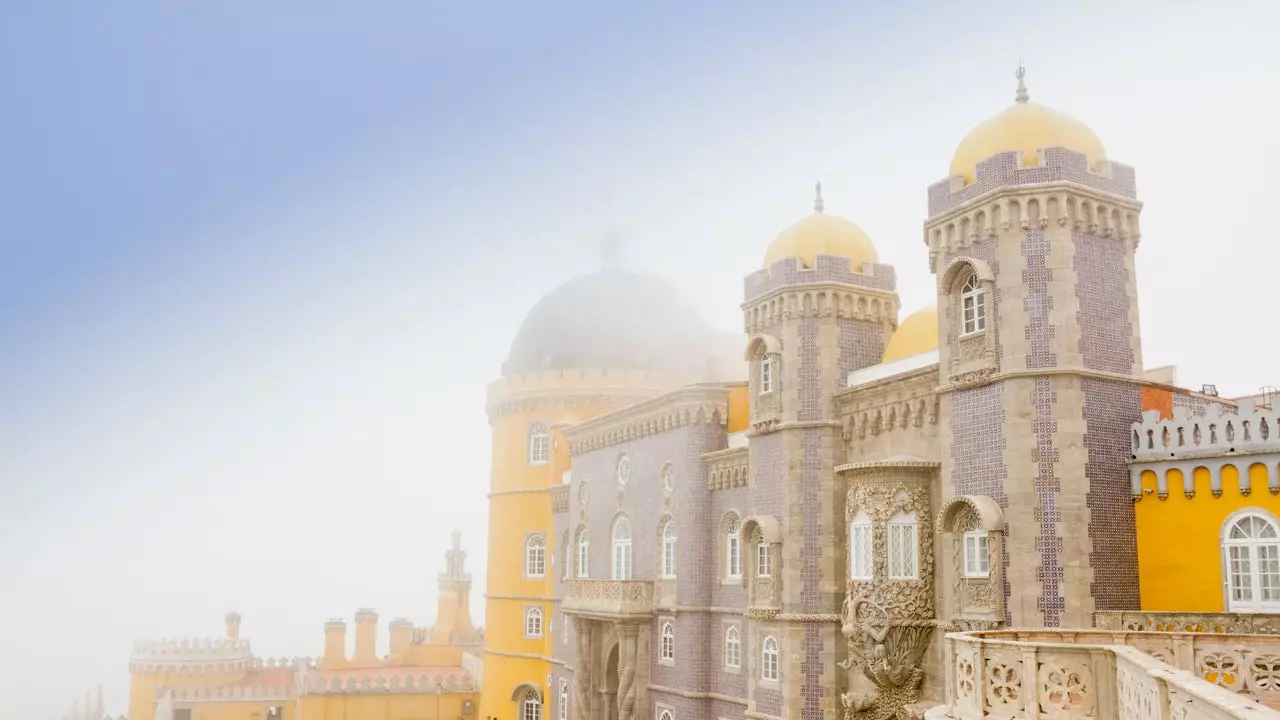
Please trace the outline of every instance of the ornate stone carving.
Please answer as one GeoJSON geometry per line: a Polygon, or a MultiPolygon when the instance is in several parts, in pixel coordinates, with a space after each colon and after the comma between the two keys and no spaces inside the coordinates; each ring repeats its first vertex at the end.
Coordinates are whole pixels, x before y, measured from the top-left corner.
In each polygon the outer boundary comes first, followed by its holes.
{"type": "Polygon", "coordinates": [[[574,720],[590,720],[590,693],[592,684],[591,639],[592,622],[584,618],[573,618],[578,650],[574,673],[574,689],[573,710],[574,720]]]}
{"type": "Polygon", "coordinates": [[[962,362],[970,362],[989,359],[992,354],[991,350],[985,334],[963,338],[958,342],[959,358],[962,362]]]}
{"type": "Polygon", "coordinates": [[[617,627],[619,638],[619,660],[618,711],[618,720],[632,720],[637,698],[637,690],[635,681],[637,661],[637,650],[638,626],[633,623],[619,623],[617,627]]]}
{"type": "Polygon", "coordinates": [[[927,620],[911,621],[892,621],[888,609],[867,599],[865,595],[847,595],[842,614],[842,632],[849,642],[850,656],[842,665],[845,669],[858,669],[877,687],[876,693],[846,692],[841,697],[846,719],[865,718],[876,720],[890,720],[912,717],[910,706],[920,701],[920,687],[924,677],[921,658],[933,631],[933,623],[927,620]]]}
{"type": "Polygon", "coordinates": [[[995,368],[989,367],[960,373],[952,376],[951,381],[952,386],[956,389],[969,389],[983,386],[987,384],[991,381],[991,377],[995,374],[995,368]]]}

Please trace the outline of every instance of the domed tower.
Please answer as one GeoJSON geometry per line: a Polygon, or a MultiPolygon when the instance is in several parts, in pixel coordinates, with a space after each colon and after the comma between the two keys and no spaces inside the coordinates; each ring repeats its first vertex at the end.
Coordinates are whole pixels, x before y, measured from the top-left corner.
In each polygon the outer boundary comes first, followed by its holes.
{"type": "Polygon", "coordinates": [[[492,430],[492,459],[483,687],[478,717],[518,718],[517,705],[532,693],[546,706],[553,634],[562,635],[554,583],[562,538],[555,537],[550,491],[568,480],[569,457],[562,433],[564,427],[704,378],[714,336],[673,288],[657,279],[609,265],[596,272],[573,280],[546,295],[528,314],[511,347],[500,378],[489,386],[487,408],[492,430]]]}
{"type": "Polygon", "coordinates": [[[826,213],[819,186],[814,212],[780,233],[766,252],[765,267],[746,278],[742,308],[748,340],[750,422],[748,503],[752,514],[742,520],[741,536],[753,559],[744,568],[749,604],[742,651],[745,658],[775,657],[777,668],[749,672],[747,717],[836,717],[843,709],[832,684],[818,679],[839,676],[837,647],[845,647],[837,624],[814,622],[813,618],[840,614],[844,593],[844,543],[831,540],[845,536],[845,481],[834,469],[847,462],[833,398],[845,384],[850,372],[879,363],[896,324],[899,306],[894,267],[880,263],[871,240],[855,223],[826,213]]]}
{"type": "MultiPolygon", "coordinates": [[[[1141,356],[1134,263],[1141,203],[1137,200],[1133,168],[1108,160],[1099,137],[1080,121],[1030,101],[1020,67],[1014,105],[974,128],[960,143],[950,164],[951,177],[929,187],[925,239],[937,285],[943,501],[960,496],[985,496],[1005,510],[1007,547],[1001,558],[1008,620],[1019,627],[1091,627],[1093,611],[1135,609],[1139,605],[1132,505],[1129,495],[1127,429],[1140,415],[1141,356]]],[[[944,594],[958,586],[961,570],[944,562],[944,594]]],[[[943,602],[944,613],[961,605],[954,597],[943,602]]]]}

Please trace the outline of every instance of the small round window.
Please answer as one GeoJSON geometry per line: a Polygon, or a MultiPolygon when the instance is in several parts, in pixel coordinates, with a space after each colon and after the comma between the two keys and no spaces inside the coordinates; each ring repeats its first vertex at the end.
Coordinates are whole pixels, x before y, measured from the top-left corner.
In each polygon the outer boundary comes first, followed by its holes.
{"type": "Polygon", "coordinates": [[[670,464],[666,464],[661,471],[661,482],[662,486],[666,492],[672,492],[674,489],[674,473],[670,464]]]}
{"type": "Polygon", "coordinates": [[[617,480],[619,484],[625,485],[630,479],[631,470],[628,456],[624,454],[619,458],[617,466],[617,480]]]}

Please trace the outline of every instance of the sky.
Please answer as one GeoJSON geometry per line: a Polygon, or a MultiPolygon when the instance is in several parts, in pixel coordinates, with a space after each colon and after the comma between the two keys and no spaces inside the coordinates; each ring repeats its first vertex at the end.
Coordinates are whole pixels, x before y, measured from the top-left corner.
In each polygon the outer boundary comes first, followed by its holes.
{"type": "Polygon", "coordinates": [[[1012,102],[1019,59],[1033,99],[1079,117],[1101,136],[1109,157],[1135,166],[1144,210],[1138,274],[1145,365],[1178,364],[1181,385],[1212,383],[1229,396],[1280,382],[1267,351],[1279,248],[1265,227],[1280,162],[1280,47],[1274,41],[1275,4],[1259,1],[903,2],[655,3],[225,0],[15,3],[0,21],[0,583],[0,704],[7,718],[52,719],[101,682],[110,713],[126,711],[129,651],[135,638],[220,635],[225,611],[237,609],[257,654],[320,654],[324,620],[370,606],[392,616],[430,625],[450,530],[460,527],[474,577],[473,614],[482,619],[489,439],[483,399],[528,308],[558,284],[597,267],[600,237],[617,232],[627,265],[673,280],[714,327],[739,331],[741,278],[758,267],[771,237],[810,209],[814,182],[822,180],[827,211],[855,220],[896,268],[905,311],[933,300],[923,236],[926,185],[946,177],[951,152],[967,130],[1012,102]]]}

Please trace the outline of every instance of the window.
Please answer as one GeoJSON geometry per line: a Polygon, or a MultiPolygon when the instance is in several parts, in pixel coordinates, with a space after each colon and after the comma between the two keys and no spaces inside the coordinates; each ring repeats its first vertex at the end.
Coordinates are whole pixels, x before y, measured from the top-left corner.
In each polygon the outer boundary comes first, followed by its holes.
{"type": "Polygon", "coordinates": [[[962,336],[984,331],[986,319],[985,298],[985,292],[975,274],[971,274],[963,285],[961,295],[961,302],[962,336]]]}
{"type": "Polygon", "coordinates": [[[577,542],[577,559],[576,576],[579,578],[589,578],[589,535],[588,530],[584,527],[579,532],[577,542]]]}
{"type": "Polygon", "coordinates": [[[668,620],[662,623],[660,633],[660,659],[668,661],[674,661],[674,629],[672,621],[668,620]]]}
{"type": "Polygon", "coordinates": [[[673,720],[673,713],[668,709],[664,709],[660,712],[658,720],[673,720]]]}
{"type": "Polygon", "coordinates": [[[664,526],[662,536],[662,578],[672,579],[676,577],[676,560],[677,542],[676,529],[674,521],[668,521],[664,526]]]}
{"type": "Polygon", "coordinates": [[[772,555],[770,546],[766,541],[762,540],[757,544],[757,577],[770,577],[772,574],[772,555]]]}
{"type": "Polygon", "coordinates": [[[542,422],[535,422],[530,424],[528,434],[528,461],[530,465],[542,465],[548,463],[549,447],[549,435],[546,424],[542,422]]]}
{"type": "Polygon", "coordinates": [[[567,720],[568,714],[569,690],[568,680],[564,679],[560,679],[559,686],[558,711],[559,720],[567,720]]]}
{"type": "Polygon", "coordinates": [[[772,636],[766,636],[762,644],[761,679],[769,681],[777,681],[779,678],[779,650],[777,640],[772,636]]]}
{"type": "Polygon", "coordinates": [[[850,548],[850,580],[872,580],[873,568],[872,525],[869,516],[860,508],[851,521],[849,530],[850,548]]]}
{"type": "Polygon", "coordinates": [[[527,691],[522,702],[522,711],[521,720],[541,720],[541,714],[542,704],[538,695],[532,691],[527,691]]]}
{"type": "Polygon", "coordinates": [[[740,667],[740,653],[741,655],[740,631],[736,625],[732,625],[727,628],[725,636],[725,657],[724,661],[727,668],[736,669],[740,667]]]}
{"type": "Polygon", "coordinates": [[[545,537],[540,534],[532,534],[526,539],[525,560],[525,573],[528,578],[540,578],[545,576],[546,566],[546,544],[545,537]]]}
{"type": "Polygon", "coordinates": [[[968,531],[963,534],[963,576],[969,578],[989,578],[989,538],[986,531],[968,531]]]}
{"type": "Polygon", "coordinates": [[[525,626],[525,636],[528,638],[542,638],[542,612],[541,608],[535,607],[530,607],[526,609],[525,626]]]}
{"type": "Polygon", "coordinates": [[[624,454],[619,458],[616,469],[617,483],[624,485],[629,482],[631,471],[629,457],[624,454]]]}
{"type": "Polygon", "coordinates": [[[760,394],[771,393],[775,388],[775,360],[773,356],[765,354],[762,358],[760,364],[760,385],[759,390],[760,394]]]}
{"type": "Polygon", "coordinates": [[[632,553],[631,532],[629,522],[623,516],[616,521],[613,530],[613,558],[611,579],[616,580],[631,580],[632,553]]]}
{"type": "Polygon", "coordinates": [[[917,536],[917,526],[914,516],[900,512],[891,518],[888,524],[888,574],[890,579],[916,579],[918,559],[917,536]]]}
{"type": "Polygon", "coordinates": [[[1257,512],[1250,512],[1230,520],[1223,541],[1227,576],[1228,612],[1280,612],[1280,529],[1272,518],[1257,512]]]}
{"type": "Polygon", "coordinates": [[[731,515],[727,524],[726,539],[726,576],[731,579],[739,579],[742,575],[741,541],[740,534],[740,519],[735,515],[731,515]]]}
{"type": "Polygon", "coordinates": [[[663,489],[669,493],[674,491],[674,472],[671,465],[669,463],[663,467],[660,477],[663,489]]]}

